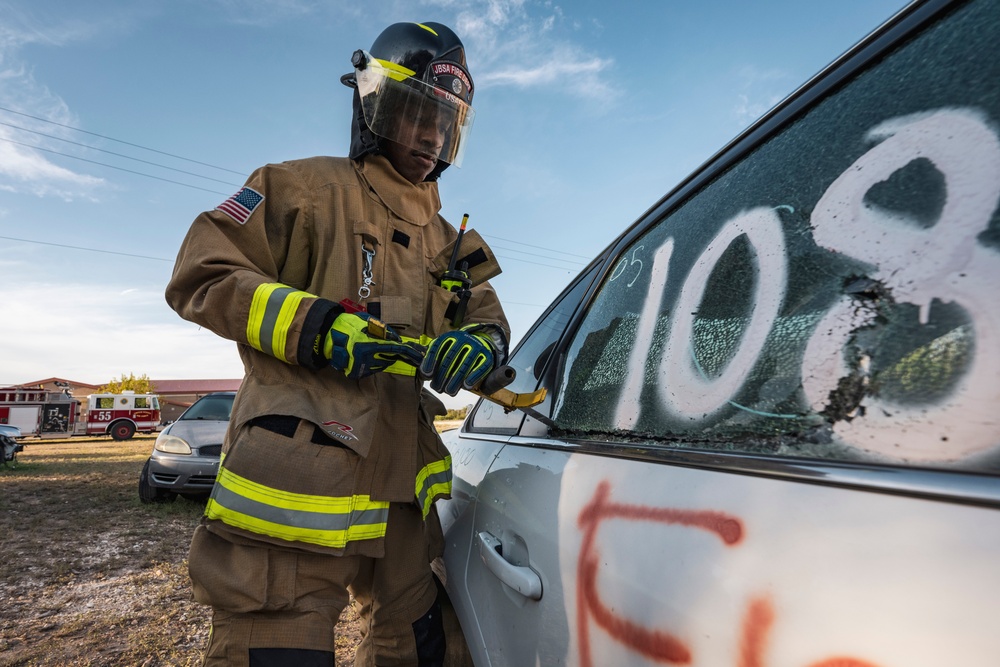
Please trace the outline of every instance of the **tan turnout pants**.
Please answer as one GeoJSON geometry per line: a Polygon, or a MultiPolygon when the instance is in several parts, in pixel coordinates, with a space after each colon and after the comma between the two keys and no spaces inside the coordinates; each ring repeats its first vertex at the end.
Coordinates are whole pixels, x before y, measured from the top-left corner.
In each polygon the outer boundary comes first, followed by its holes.
{"type": "Polygon", "coordinates": [[[352,592],[361,618],[363,639],[354,664],[359,667],[417,667],[417,656],[412,624],[430,609],[438,593],[430,569],[427,543],[420,511],[414,504],[391,503],[390,507],[384,557],[333,556],[281,548],[217,534],[202,525],[196,529],[188,562],[196,600],[213,607],[212,628],[203,663],[206,667],[248,667],[250,648],[294,648],[334,652],[334,627],[352,592]]]}

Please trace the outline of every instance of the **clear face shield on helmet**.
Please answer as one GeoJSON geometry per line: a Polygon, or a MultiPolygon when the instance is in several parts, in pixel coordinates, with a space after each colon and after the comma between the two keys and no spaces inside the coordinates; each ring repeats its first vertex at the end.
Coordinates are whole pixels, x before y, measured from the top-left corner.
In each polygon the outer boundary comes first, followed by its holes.
{"type": "Polygon", "coordinates": [[[471,82],[462,68],[449,61],[434,61],[428,66],[440,85],[432,85],[414,78],[411,70],[391,62],[376,59],[364,52],[364,60],[354,72],[366,124],[375,135],[402,145],[454,166],[460,166],[474,117],[474,110],[460,97],[469,97],[471,82]]]}

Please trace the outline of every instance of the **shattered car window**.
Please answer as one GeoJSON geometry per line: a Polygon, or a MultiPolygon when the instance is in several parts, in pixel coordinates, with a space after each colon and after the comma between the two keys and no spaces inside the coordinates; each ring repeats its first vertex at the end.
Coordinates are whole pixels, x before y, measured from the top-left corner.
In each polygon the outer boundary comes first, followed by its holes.
{"type": "MultiPolygon", "coordinates": [[[[516,372],[515,380],[506,388],[513,392],[532,392],[536,387],[557,341],[594,278],[596,266],[577,281],[533,328],[514,353],[508,363],[516,372]]],[[[489,401],[482,401],[470,422],[470,430],[502,434],[515,432],[524,416],[520,411],[505,412],[503,408],[489,401]]]]}
{"type": "Polygon", "coordinates": [[[558,427],[577,434],[612,434],[692,448],[1000,471],[1000,219],[997,214],[1000,189],[1000,58],[993,42],[1000,26],[1000,5],[983,1],[965,6],[859,74],[686,201],[626,249],[609,272],[572,343],[554,411],[558,427]]]}

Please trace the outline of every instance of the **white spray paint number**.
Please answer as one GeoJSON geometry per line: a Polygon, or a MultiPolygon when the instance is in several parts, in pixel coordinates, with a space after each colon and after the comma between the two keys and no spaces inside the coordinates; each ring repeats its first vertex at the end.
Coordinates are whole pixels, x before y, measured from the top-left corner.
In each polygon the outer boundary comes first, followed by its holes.
{"type": "MultiPolygon", "coordinates": [[[[880,141],[831,184],[818,202],[810,219],[816,245],[878,267],[872,277],[887,288],[896,302],[918,305],[925,325],[932,301],[959,304],[973,320],[974,359],[971,366],[945,400],[917,407],[894,405],[876,396],[865,397],[865,417],[835,422],[834,431],[844,443],[894,457],[920,461],[956,460],[995,447],[1000,385],[1000,311],[996,305],[1000,288],[1000,256],[978,243],[977,234],[986,228],[1000,197],[1000,140],[977,112],[963,109],[947,109],[889,120],[870,131],[868,139],[880,141]],[[913,161],[926,158],[945,177],[946,199],[939,220],[925,230],[863,201],[870,189],[913,161]]],[[[735,399],[760,357],[787,293],[788,261],[780,220],[775,209],[755,208],[727,221],[701,254],[685,278],[672,314],[656,383],[659,404],[669,414],[696,423],[711,416],[735,399]],[[754,255],[759,275],[748,309],[750,316],[734,354],[716,377],[708,378],[697,365],[693,351],[695,318],[713,270],[732,243],[744,234],[754,255]]],[[[802,388],[812,409],[821,411],[841,377],[850,372],[843,353],[854,331],[872,321],[872,314],[860,312],[850,298],[844,297],[822,317],[806,346],[801,368],[802,388]]],[[[639,319],[615,418],[615,427],[627,430],[635,425],[643,408],[638,401],[670,268],[676,240],[670,237],[653,254],[650,284],[639,319]]],[[[634,285],[643,267],[638,246],[618,263],[610,280],[629,277],[634,285]]]]}

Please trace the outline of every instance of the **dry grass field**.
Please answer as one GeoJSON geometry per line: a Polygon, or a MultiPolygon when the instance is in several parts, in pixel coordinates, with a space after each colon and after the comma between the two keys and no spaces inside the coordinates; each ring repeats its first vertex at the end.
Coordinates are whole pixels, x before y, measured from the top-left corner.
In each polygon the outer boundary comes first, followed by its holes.
{"type": "MultiPolygon", "coordinates": [[[[102,438],[77,438],[60,442],[26,439],[15,468],[0,468],[0,667],[29,666],[157,667],[197,665],[209,630],[209,610],[193,601],[185,563],[191,535],[204,509],[204,503],[179,498],[172,504],[141,505],[136,491],[140,470],[152,447],[153,437],[145,436],[122,443],[102,438]]],[[[348,607],[338,627],[337,665],[350,665],[359,639],[357,617],[348,607]]]]}

